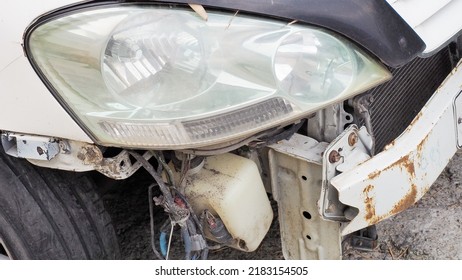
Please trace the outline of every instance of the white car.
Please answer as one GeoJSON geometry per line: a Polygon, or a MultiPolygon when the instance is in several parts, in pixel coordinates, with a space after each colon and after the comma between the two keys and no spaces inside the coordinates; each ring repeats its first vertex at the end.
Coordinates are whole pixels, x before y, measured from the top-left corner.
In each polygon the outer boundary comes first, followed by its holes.
{"type": "Polygon", "coordinates": [[[170,218],[158,227],[151,223],[152,249],[159,259],[169,259],[170,246],[184,246],[184,259],[206,259],[209,249],[216,244],[250,252],[257,249],[274,218],[268,192],[277,202],[283,252],[286,259],[340,259],[343,241],[348,239],[358,249],[372,250],[377,242],[375,224],[408,208],[423,196],[462,144],[462,73],[458,67],[462,49],[459,40],[462,24],[460,0],[375,0],[371,1],[311,0],[195,0],[191,5],[187,0],[107,1],[44,0],[40,1],[1,1],[0,6],[0,130],[2,145],[0,156],[0,259],[112,259],[120,257],[116,234],[98,192],[97,175],[102,174],[111,180],[125,180],[144,167],[153,178],[149,190],[150,214],[154,221],[154,207],[162,207],[170,218]],[[179,233],[170,244],[170,235],[176,228],[179,233]]]}

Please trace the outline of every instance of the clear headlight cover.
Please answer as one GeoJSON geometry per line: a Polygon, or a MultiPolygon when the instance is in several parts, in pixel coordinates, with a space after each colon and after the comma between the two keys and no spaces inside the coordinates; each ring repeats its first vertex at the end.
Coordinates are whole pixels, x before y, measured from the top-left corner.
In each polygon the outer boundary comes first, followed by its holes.
{"type": "Polygon", "coordinates": [[[40,25],[33,30],[27,43],[31,60],[58,97],[101,145],[148,148],[191,148],[217,144],[250,136],[258,132],[302,118],[312,112],[360,93],[390,78],[389,72],[347,41],[326,31],[304,25],[211,11],[206,22],[191,10],[156,6],[128,6],[98,8],[68,14],[40,25]]]}

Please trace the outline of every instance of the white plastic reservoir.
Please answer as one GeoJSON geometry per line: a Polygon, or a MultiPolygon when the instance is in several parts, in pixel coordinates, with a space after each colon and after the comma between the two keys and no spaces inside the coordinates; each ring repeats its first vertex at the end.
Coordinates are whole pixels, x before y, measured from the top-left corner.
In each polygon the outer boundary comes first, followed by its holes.
{"type": "Polygon", "coordinates": [[[223,154],[216,156],[211,156],[206,158],[204,166],[199,173],[189,177],[186,188],[185,193],[196,213],[200,215],[204,209],[209,210],[212,214],[217,215],[221,218],[228,231],[235,240],[231,246],[244,251],[254,251],[260,244],[267,232],[271,224],[273,217],[273,212],[259,173],[257,166],[253,161],[233,154],[223,154]]]}

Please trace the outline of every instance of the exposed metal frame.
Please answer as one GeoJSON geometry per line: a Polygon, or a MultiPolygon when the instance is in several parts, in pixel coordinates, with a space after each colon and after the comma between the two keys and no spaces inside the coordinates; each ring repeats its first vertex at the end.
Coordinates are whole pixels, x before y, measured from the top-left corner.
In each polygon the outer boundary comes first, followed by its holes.
{"type": "Polygon", "coordinates": [[[341,242],[340,227],[341,223],[333,221],[326,221],[319,215],[318,202],[321,193],[322,171],[322,156],[327,144],[296,133],[290,140],[285,140],[271,146],[269,152],[269,158],[273,198],[278,202],[279,221],[281,234],[282,249],[285,259],[341,259],[341,242]]]}

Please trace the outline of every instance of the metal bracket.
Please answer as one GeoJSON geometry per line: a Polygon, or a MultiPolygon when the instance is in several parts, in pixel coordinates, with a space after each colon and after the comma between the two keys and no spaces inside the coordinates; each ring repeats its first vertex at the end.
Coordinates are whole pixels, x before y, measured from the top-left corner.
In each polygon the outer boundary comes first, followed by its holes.
{"type": "Polygon", "coordinates": [[[283,254],[286,259],[341,259],[341,240],[340,233],[341,223],[324,220],[318,213],[317,203],[320,196],[322,172],[322,156],[327,144],[296,133],[290,140],[281,141],[277,144],[269,146],[269,159],[273,197],[278,202],[279,221],[283,254]]]}
{"type": "Polygon", "coordinates": [[[347,207],[339,201],[338,191],[330,184],[330,180],[334,177],[343,172],[350,170],[359,164],[365,161],[371,157],[371,150],[373,147],[373,140],[364,126],[359,131],[356,125],[351,125],[330,144],[323,155],[323,173],[321,195],[319,209],[321,214],[324,219],[338,221],[349,221],[350,215],[346,214],[347,207]]]}
{"type": "Polygon", "coordinates": [[[60,151],[59,141],[51,137],[37,136],[33,135],[29,135],[10,133],[1,133],[1,139],[2,145],[6,153],[9,155],[20,158],[28,158],[38,160],[50,160],[56,156],[60,151]]]}
{"type": "MultiPolygon", "coordinates": [[[[94,165],[96,171],[100,172],[108,177],[118,180],[126,179],[135,173],[142,165],[141,163],[137,161],[133,163],[131,159],[128,151],[124,150],[116,156],[112,158],[104,158],[100,164],[94,165]]],[[[147,161],[152,157],[151,151],[146,151],[143,156],[147,161]]]]}
{"type": "Polygon", "coordinates": [[[378,238],[377,231],[375,225],[373,225],[366,228],[365,228],[353,233],[349,236],[351,245],[354,248],[358,250],[365,251],[373,251],[378,245],[378,238]]]}
{"type": "Polygon", "coordinates": [[[318,111],[313,117],[309,118],[307,123],[308,135],[309,136],[319,141],[326,142],[330,142],[336,138],[344,129],[345,127],[353,122],[353,116],[345,111],[344,107],[343,102],[341,103],[335,104],[318,111]]]}
{"type": "MultiPolygon", "coordinates": [[[[91,144],[77,141],[57,139],[51,137],[19,134],[9,132],[1,133],[1,141],[6,153],[12,156],[26,159],[33,164],[42,167],[80,172],[95,170],[111,178],[118,180],[127,178],[134,174],[141,166],[142,164],[130,158],[128,151],[123,150],[116,156],[109,158],[105,158],[101,150],[98,146],[91,144]]],[[[142,155],[148,161],[153,155],[149,150],[142,155]]]]}

